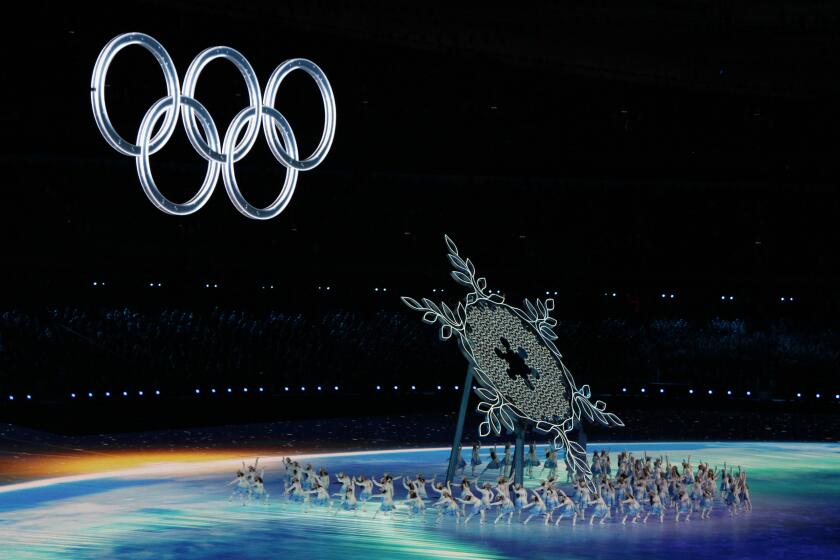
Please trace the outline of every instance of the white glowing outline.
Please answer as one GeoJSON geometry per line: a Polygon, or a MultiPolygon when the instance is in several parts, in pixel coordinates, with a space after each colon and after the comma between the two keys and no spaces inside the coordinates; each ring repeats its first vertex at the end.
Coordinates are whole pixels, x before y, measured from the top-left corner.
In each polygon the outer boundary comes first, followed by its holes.
{"type": "Polygon", "coordinates": [[[562,361],[562,356],[552,341],[558,338],[552,329],[558,322],[548,315],[554,308],[554,300],[548,297],[544,302],[538,299],[533,304],[528,300],[524,300],[525,310],[506,304],[503,296],[497,293],[488,293],[486,279],[482,277],[476,278],[475,268],[470,259],[464,260],[459,254],[457,247],[449,237],[445,236],[449,261],[455,269],[450,275],[456,282],[472,290],[466,296],[465,301],[459,302],[454,311],[444,302],[439,306],[427,298],[423,298],[421,303],[411,297],[401,297],[402,301],[412,310],[423,312],[422,321],[428,324],[440,323],[440,339],[447,340],[457,333],[459,347],[473,368],[475,376],[481,386],[474,389],[480,400],[476,411],[485,415],[485,420],[479,425],[479,437],[485,437],[493,433],[500,436],[503,426],[511,432],[515,430],[515,417],[529,424],[542,433],[554,433],[554,447],[567,449],[566,462],[573,471],[582,473],[590,486],[594,487],[585,449],[566,435],[583,414],[591,421],[596,421],[606,426],[625,426],[616,414],[605,411],[606,403],[598,399],[593,405],[590,401],[591,393],[588,385],[577,387],[571,374],[562,361]],[[508,399],[478,364],[466,333],[467,308],[482,302],[489,302],[496,306],[505,307],[525,322],[538,337],[538,341],[546,347],[558,363],[571,391],[571,415],[558,423],[544,418],[530,418],[508,399]]]}
{"type": "Polygon", "coordinates": [[[248,60],[234,49],[222,46],[205,49],[189,65],[182,89],[172,59],[159,42],[144,33],[126,33],[113,38],[99,54],[91,79],[91,102],[95,121],[105,140],[118,152],[135,158],[141,186],[153,205],[167,214],[188,215],[198,211],[209,199],[215,189],[220,171],[229,198],[237,210],[247,217],[260,220],[270,219],[280,214],[290,202],[296,186],[298,172],[312,170],[324,160],[332,145],[336,123],[335,99],[330,84],[322,70],[314,62],[301,58],[288,59],[275,69],[268,81],[263,96],[256,75],[248,60]],[[105,79],[112,60],[119,51],[130,45],[139,45],[153,54],[163,71],[168,94],[153,104],[142,120],[135,144],[130,143],[117,133],[109,118],[105,102],[105,79]],[[182,204],[172,202],[160,192],[151,173],[149,158],[166,144],[174,131],[179,112],[192,147],[208,162],[208,169],[201,187],[193,198],[182,204]],[[325,121],[320,142],[312,155],[299,161],[296,141],[288,121],[274,106],[277,92],[284,78],[294,70],[302,70],[313,78],[320,91],[324,107],[325,121]],[[235,65],[245,79],[250,104],[238,113],[226,131],[222,142],[212,118],[204,106],[193,97],[199,75],[206,65],[217,58],[227,60],[235,65]],[[235,177],[234,163],[245,157],[253,147],[259,133],[260,121],[272,154],[288,170],[280,195],[265,208],[257,208],[248,203],[241,193],[235,177]],[[161,129],[152,137],[152,132],[162,116],[164,120],[161,129]],[[238,145],[235,140],[244,126],[246,131],[238,145]],[[200,124],[206,141],[198,130],[200,124]]]}

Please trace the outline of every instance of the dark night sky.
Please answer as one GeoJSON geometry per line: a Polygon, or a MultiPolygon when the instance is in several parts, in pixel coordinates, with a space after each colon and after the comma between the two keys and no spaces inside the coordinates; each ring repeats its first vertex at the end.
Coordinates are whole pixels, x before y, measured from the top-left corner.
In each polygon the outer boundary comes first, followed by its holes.
{"type": "MultiPolygon", "coordinates": [[[[186,286],[210,277],[243,286],[266,279],[289,288],[324,282],[357,286],[428,286],[448,281],[441,234],[449,231],[495,283],[521,292],[552,287],[581,292],[615,288],[655,293],[663,289],[837,295],[838,148],[840,7],[810,2],[767,2],[747,8],[733,2],[627,3],[598,2],[572,8],[539,1],[519,11],[512,4],[303,2],[240,6],[236,2],[134,2],[125,13],[108,4],[30,2],[9,20],[0,119],[5,133],[2,238],[7,299],[54,293],[58,286],[86,286],[92,278],[106,278],[127,289],[154,277],[186,286]],[[322,167],[301,175],[291,207],[266,224],[248,220],[233,210],[220,181],[210,203],[195,216],[177,218],[161,214],[143,197],[132,160],[111,150],[96,130],[89,103],[89,77],[98,52],[113,35],[142,30],[164,43],[182,76],[195,53],[223,43],[243,52],[264,84],[276,64],[295,55],[311,58],[326,71],[337,98],[338,124],[333,149],[322,167]]],[[[135,47],[119,54],[109,75],[108,108],[119,131],[132,139],[146,109],[166,91],[159,71],[148,53],[135,47]]],[[[197,187],[205,168],[179,126],[169,145],[152,159],[158,182],[171,198],[184,201],[197,187]]],[[[321,111],[316,87],[303,74],[291,76],[281,91],[277,107],[290,119],[302,151],[309,153],[320,135],[321,111]]],[[[197,93],[222,131],[245,103],[245,85],[233,66],[216,61],[202,74],[197,93]]],[[[236,170],[245,194],[257,205],[271,201],[284,174],[262,139],[236,170]]]]}

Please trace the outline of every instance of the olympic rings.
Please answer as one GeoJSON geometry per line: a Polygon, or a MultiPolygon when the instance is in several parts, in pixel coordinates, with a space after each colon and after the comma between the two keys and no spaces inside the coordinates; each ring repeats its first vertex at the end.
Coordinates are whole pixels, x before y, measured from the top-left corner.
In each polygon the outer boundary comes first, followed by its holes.
{"type": "Polygon", "coordinates": [[[141,185],[146,195],[156,208],[171,215],[188,215],[197,211],[208,201],[214,190],[221,172],[227,194],[236,209],[249,218],[263,220],[273,218],[282,212],[292,199],[299,172],[313,169],[323,162],[332,145],[335,132],[336,112],[333,91],[323,71],[310,60],[298,58],[287,60],[276,68],[269,79],[263,97],[256,74],[247,59],[234,49],[222,46],[205,49],[191,62],[181,86],[171,57],[158,41],[143,33],[128,33],[113,38],[98,55],[91,79],[91,101],[95,122],[107,143],[121,154],[134,157],[141,185]],[[168,94],[153,104],[143,118],[134,144],[127,141],[114,128],[108,115],[105,100],[105,80],[109,66],[118,52],[129,45],[140,45],[154,55],[163,72],[168,94]],[[198,154],[208,162],[207,172],[199,191],[186,203],[174,203],[163,195],[155,183],[150,166],[149,156],[158,152],[168,141],[176,128],[179,112],[189,141],[198,154]],[[274,106],[278,90],[284,78],[294,70],[302,70],[314,79],[319,89],[324,107],[325,123],[319,144],[309,157],[300,161],[296,140],[288,121],[274,106]],[[204,67],[215,59],[228,60],[236,66],[245,80],[250,104],[235,116],[221,141],[216,125],[208,111],[194,96],[196,84],[204,67]],[[254,146],[261,126],[272,154],[287,170],[285,181],[277,198],[265,208],[257,208],[248,203],[241,193],[235,177],[234,163],[245,157],[254,146]],[[163,122],[158,132],[152,136],[155,127],[162,117],[163,122]],[[245,132],[240,142],[235,142],[244,127],[245,132]]]}

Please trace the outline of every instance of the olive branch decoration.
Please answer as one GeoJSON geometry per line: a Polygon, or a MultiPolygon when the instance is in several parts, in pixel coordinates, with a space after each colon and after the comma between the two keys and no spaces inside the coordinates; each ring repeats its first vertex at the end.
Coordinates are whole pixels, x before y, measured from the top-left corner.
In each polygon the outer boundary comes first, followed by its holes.
{"type": "Polygon", "coordinates": [[[444,302],[438,304],[427,298],[418,300],[405,296],[400,299],[411,309],[423,313],[422,322],[433,325],[438,323],[440,340],[449,340],[455,334],[461,350],[472,366],[478,383],[474,390],[480,399],[476,410],[485,416],[479,427],[479,436],[500,435],[503,428],[512,433],[520,422],[532,423],[536,431],[554,435],[553,442],[556,449],[567,449],[565,461],[573,471],[583,475],[590,487],[594,487],[585,449],[567,436],[574,428],[575,423],[583,417],[607,426],[625,426],[618,416],[606,410],[606,403],[600,400],[590,402],[591,392],[589,385],[577,386],[570,372],[562,361],[562,356],[554,343],[558,338],[554,331],[558,321],[549,315],[554,309],[553,299],[531,301],[525,298],[523,309],[506,304],[504,296],[487,290],[487,278],[477,277],[475,267],[471,260],[462,258],[456,245],[449,237],[445,236],[449,260],[454,269],[450,274],[455,281],[469,290],[464,301],[459,302],[454,310],[444,302]],[[530,325],[541,341],[556,359],[571,391],[571,417],[531,418],[509,400],[477,362],[467,332],[467,311],[469,307],[482,303],[507,306],[523,321],[530,325]]]}

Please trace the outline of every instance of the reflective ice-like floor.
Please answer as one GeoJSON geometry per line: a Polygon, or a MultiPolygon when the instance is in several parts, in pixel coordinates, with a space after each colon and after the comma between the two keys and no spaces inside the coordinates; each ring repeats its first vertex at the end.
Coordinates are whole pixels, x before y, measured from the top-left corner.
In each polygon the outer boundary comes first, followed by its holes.
{"type": "MultiPolygon", "coordinates": [[[[786,443],[648,443],[619,445],[623,449],[669,456],[673,463],[688,455],[714,465],[739,464],[749,471],[754,511],[731,520],[719,505],[711,521],[694,520],[687,524],[666,523],[589,525],[546,527],[540,523],[504,525],[457,525],[449,519],[438,525],[430,512],[425,520],[398,518],[394,520],[371,519],[372,511],[354,516],[313,510],[304,515],[298,507],[273,499],[269,506],[228,504],[229,482],[238,463],[226,460],[200,464],[154,464],[121,473],[92,473],[64,480],[33,481],[17,486],[0,487],[0,558],[299,558],[303,559],[478,558],[638,559],[671,557],[680,559],[805,558],[811,560],[840,558],[840,444],[786,443]]],[[[333,472],[343,471],[358,474],[441,474],[449,452],[440,449],[387,453],[345,454],[302,459],[333,472]]],[[[265,458],[267,487],[276,496],[281,493],[278,458],[265,458]]]]}

